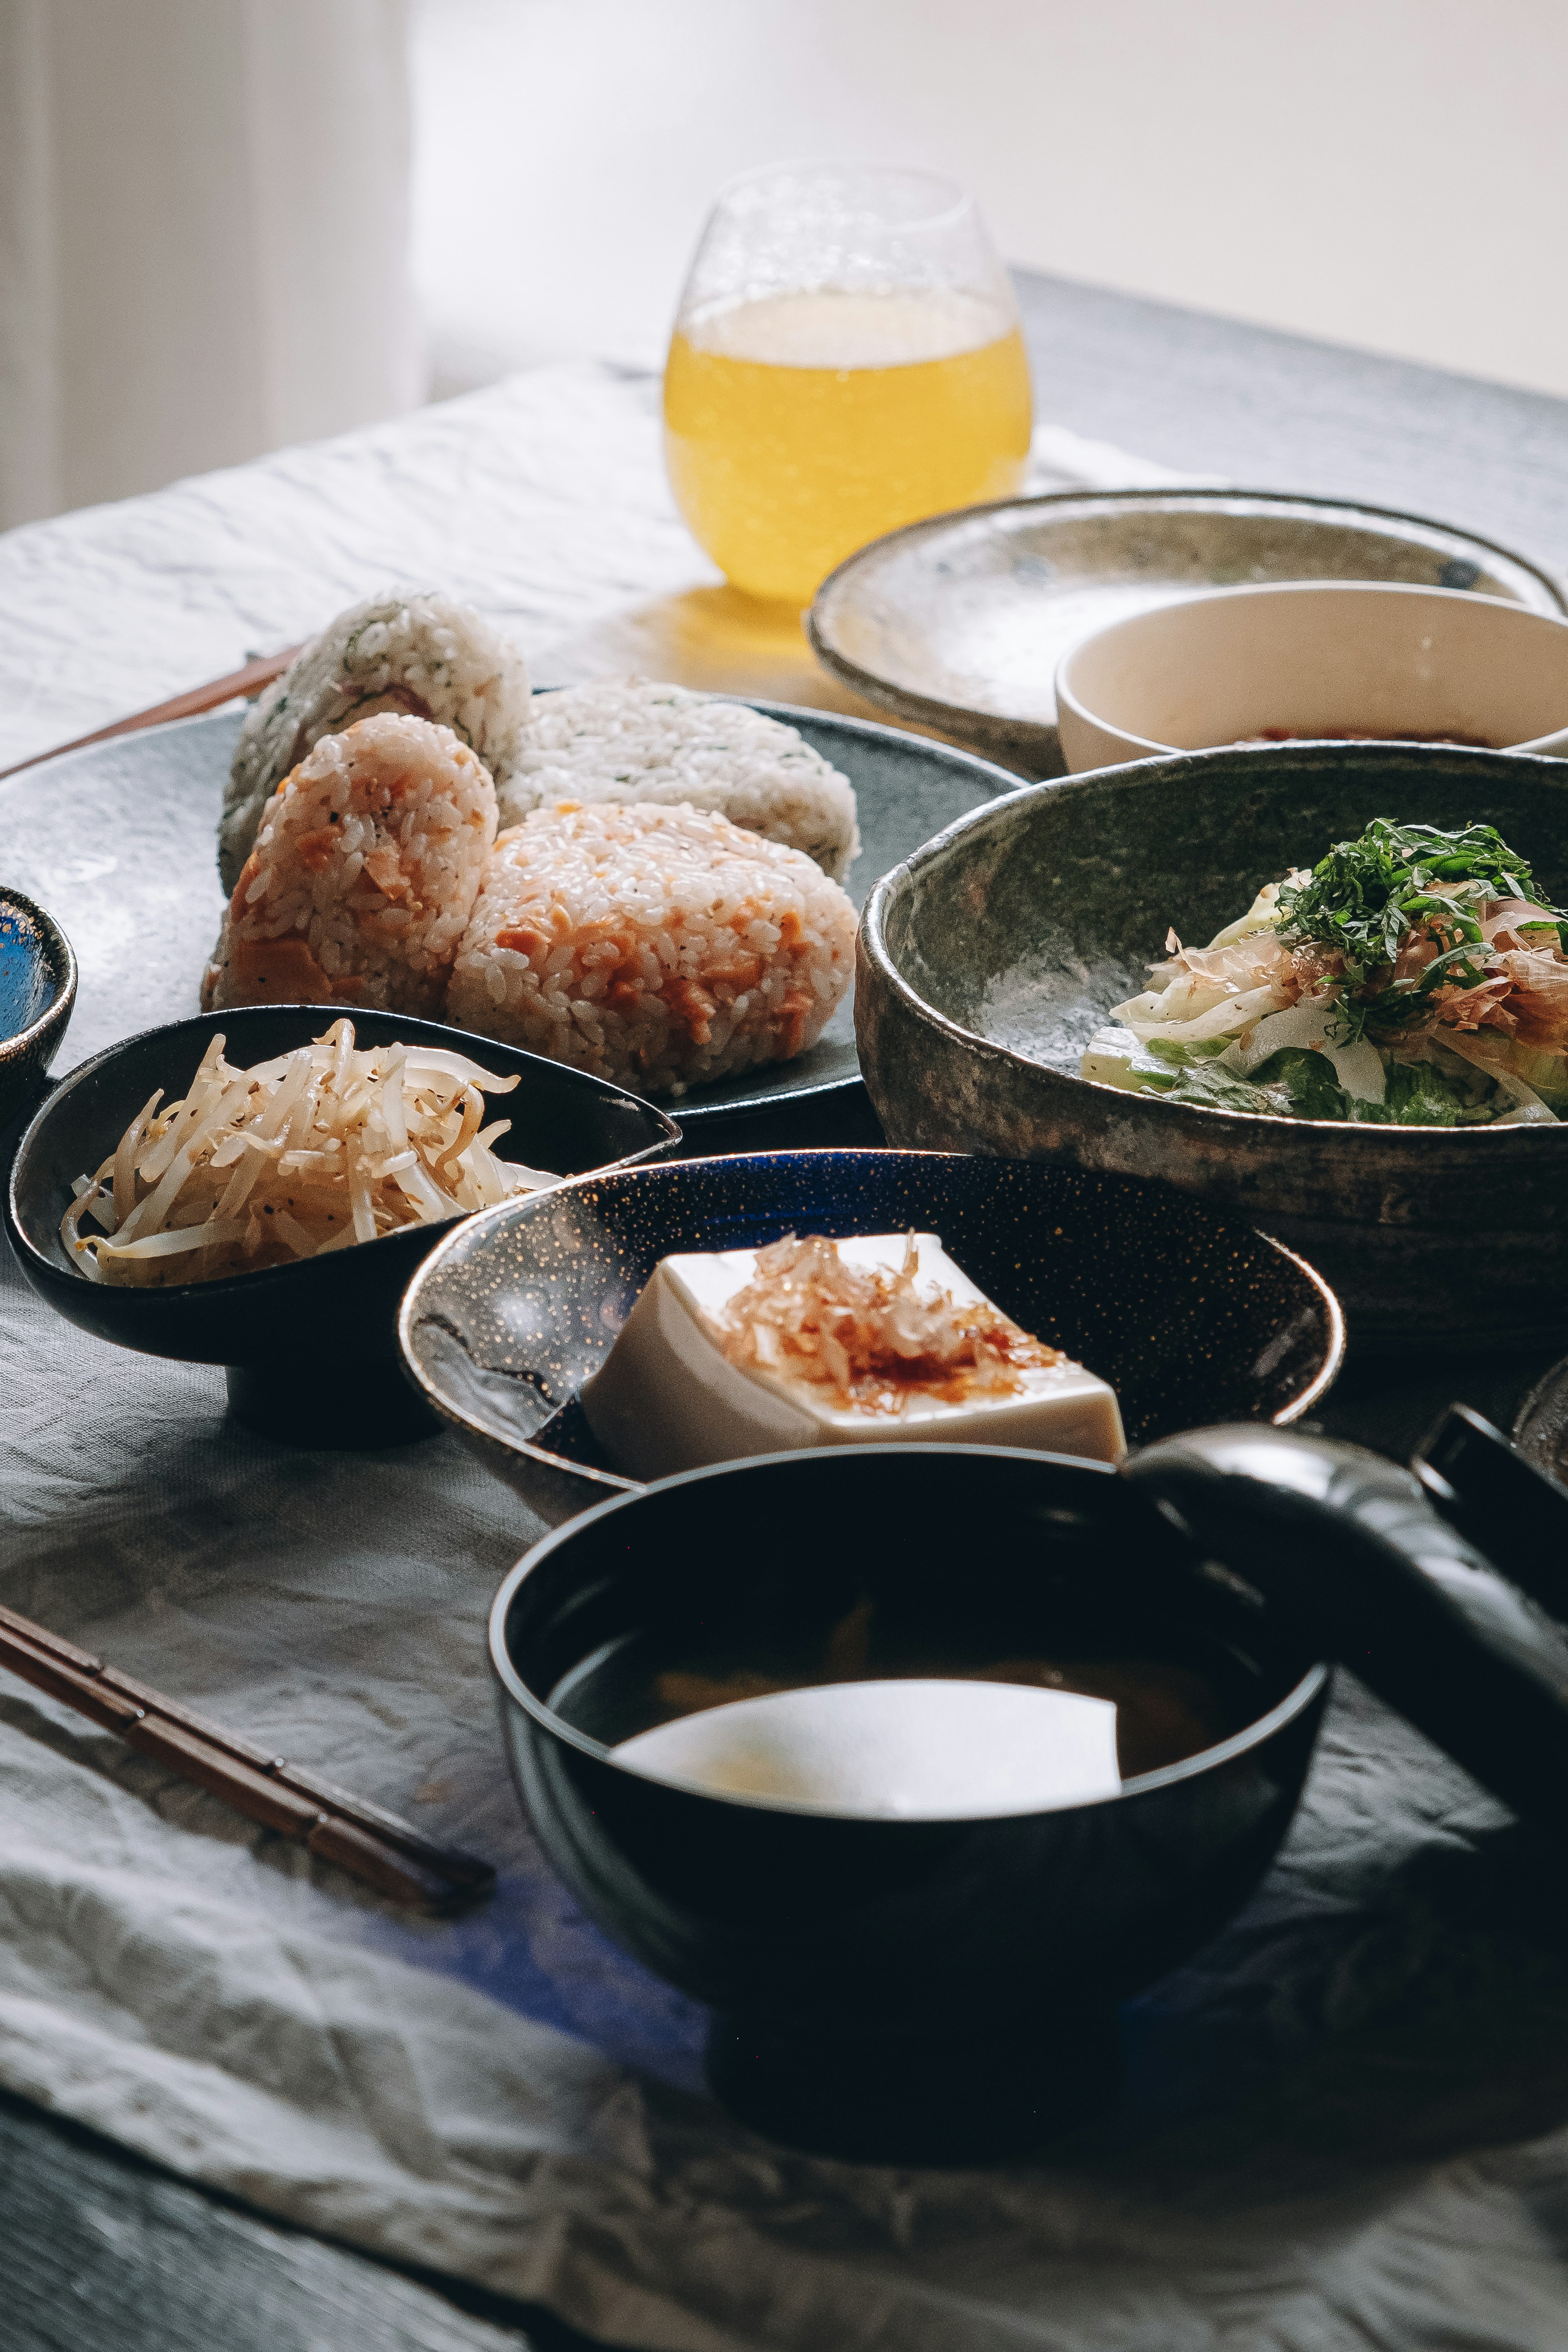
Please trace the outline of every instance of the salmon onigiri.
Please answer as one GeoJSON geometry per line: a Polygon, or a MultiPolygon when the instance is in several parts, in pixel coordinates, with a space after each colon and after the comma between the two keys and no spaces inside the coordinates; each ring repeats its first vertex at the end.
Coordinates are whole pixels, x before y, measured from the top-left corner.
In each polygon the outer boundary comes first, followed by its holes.
{"type": "Polygon", "coordinates": [[[849,898],[805,853],[749,833],[720,814],[690,805],[563,804],[533,813],[498,838],[455,961],[447,1003],[454,1024],[527,1048],[647,1093],[670,1095],[801,1053],[816,1040],[852,982],[857,915],[849,898]]]}
{"type": "Polygon", "coordinates": [[[498,826],[495,790],[482,761],[450,730],[416,718],[384,712],[322,739],[267,802],[253,846],[238,876],[202,990],[204,1009],[267,1003],[328,1003],[440,1017],[453,961],[473,909],[498,826]]]}
{"type": "Polygon", "coordinates": [[[392,711],[439,723],[474,751],[497,782],[510,775],[530,720],[531,695],[528,669],[520,650],[471,607],[433,592],[405,596],[389,592],[344,612],[300,652],[288,672],[257,701],[245,721],[233,761],[219,830],[219,869],[226,892],[231,892],[253,845],[265,803],[320,740],[378,712],[392,711]]]}

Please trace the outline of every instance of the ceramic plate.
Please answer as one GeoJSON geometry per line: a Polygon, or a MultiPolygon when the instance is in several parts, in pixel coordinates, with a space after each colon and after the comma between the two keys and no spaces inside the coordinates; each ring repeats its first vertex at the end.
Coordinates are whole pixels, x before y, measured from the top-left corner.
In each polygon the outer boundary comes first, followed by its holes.
{"type": "Polygon", "coordinates": [[[813,1150],[714,1158],[584,1179],[531,1202],[512,1202],[468,1221],[432,1253],[405,1297],[398,1327],[407,1365],[430,1403],[545,1517],[556,1522],[627,1486],[599,1452],[574,1398],[604,1358],[658,1261],[670,1252],[757,1247],[792,1231],[840,1236],[917,1229],[938,1234],[961,1266],[1006,1313],[1115,1386],[1131,1444],[1206,1422],[1296,1420],[1324,1392],[1339,1370],[1343,1330],[1337,1302],[1313,1269],[1238,1218],[1225,1218],[1164,1187],[1018,1160],[886,1150],[813,1150]]]}
{"type": "Polygon", "coordinates": [[[1341,500],[1204,488],[1048,494],[942,515],[879,539],[852,556],[823,583],[807,625],[818,657],[858,693],[907,719],[935,728],[1032,777],[1062,775],[1052,682],[1058,656],[1078,638],[1129,613],[1211,587],[1328,578],[1411,583],[1503,596],[1553,616],[1568,612],[1568,600],[1549,575],[1509,551],[1437,522],[1341,500]]]}
{"type": "MultiPolygon", "coordinates": [[[[79,1002],[62,1070],[128,1035],[195,1013],[201,971],[217,932],[223,900],[216,866],[216,823],[241,715],[226,711],[88,748],[0,783],[0,843],[4,844],[5,877],[47,908],[75,947],[81,971],[79,1002]]],[[[960,816],[1017,781],[962,751],[847,718],[762,703],[755,706],[797,727],[805,739],[848,776],[856,790],[863,847],[847,886],[859,904],[882,875],[960,816]]],[[[795,1061],[695,1092],[668,1107],[687,1130],[856,1087],[859,1077],[851,1001],[846,1001],[818,1045],[795,1061]]]]}

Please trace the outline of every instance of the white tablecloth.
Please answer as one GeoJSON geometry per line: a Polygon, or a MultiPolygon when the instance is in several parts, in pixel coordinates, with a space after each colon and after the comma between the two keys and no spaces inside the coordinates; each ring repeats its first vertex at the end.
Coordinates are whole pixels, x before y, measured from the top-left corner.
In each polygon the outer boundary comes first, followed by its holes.
{"type": "MultiPolygon", "coordinates": [[[[498,1578],[537,1532],[517,1503],[447,1438],[378,1458],[285,1451],[226,1423],[219,1373],[118,1353],[67,1328],[27,1293],[0,1267],[0,1486],[7,1514],[0,1597],[117,1663],[500,1863],[497,1900],[466,1923],[413,1923],[0,1675],[0,2080],[201,2180],[350,2242],[552,2305],[579,2326],[625,2346],[878,2352],[1328,2352],[1331,2347],[1559,2348],[1568,2336],[1560,2258],[1568,2216],[1568,1975],[1560,1882],[1465,1780],[1351,1685],[1341,1695],[1287,1850],[1259,1895],[1214,1948],[1127,2011],[1127,2109],[1048,2164],[976,2173],[896,2173],[787,2156],[733,2128],[700,2093],[700,2013],[645,1976],[583,1920],[543,1867],[504,1779],[482,1637],[498,1578]]],[[[386,580],[440,582],[513,623],[544,677],[675,646],[718,684],[750,682],[700,646],[715,591],[667,504],[648,384],[603,370],[550,370],[384,428],[0,539],[0,764],[287,640],[386,580]]],[[[111,866],[139,818],[107,765],[0,788],[0,869],[64,851],[125,882],[126,961],[104,952],[66,1063],[106,1024],[136,1026],[135,978],[137,857],[111,866]]],[[[167,738],[171,782],[205,824],[218,783],[206,733],[167,738]]],[[[1156,470],[1059,436],[1040,452],[1060,478],[1151,478],[1156,470]]]]}

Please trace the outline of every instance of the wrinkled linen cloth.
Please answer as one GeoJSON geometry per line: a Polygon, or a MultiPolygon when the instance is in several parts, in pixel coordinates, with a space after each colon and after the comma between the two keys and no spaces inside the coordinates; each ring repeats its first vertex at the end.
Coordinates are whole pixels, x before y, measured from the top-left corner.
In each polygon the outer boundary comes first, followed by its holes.
{"type": "MultiPolygon", "coordinates": [[[[202,2181],[351,2243],[544,2304],[610,2343],[684,2352],[1332,2352],[1332,2347],[1560,2347],[1568,2336],[1568,1899],[1561,1866],[1413,1732],[1342,1676],[1298,1820],[1265,1885],[1219,1940],[1125,2011],[1123,2106],[1037,2164],[948,2173],[849,2166],[779,2151],[730,2123],[701,2090],[702,2011],[645,1974],[583,1918],[545,1866],[507,1783],[485,1654],[484,1621],[499,1578],[541,1530],[516,1499],[446,1435],[381,1455],[283,1449],[226,1420],[221,1373],[116,1351],[68,1327],[26,1290],[8,1257],[0,1266],[0,1599],[175,1696],[498,1863],[496,1899],[464,1921],[412,1920],[0,1672],[0,2082],[202,2181]]],[[[0,540],[0,763],[227,667],[390,579],[436,581],[479,602],[535,648],[709,579],[666,502],[648,386],[601,370],[549,370],[405,422],[0,540]]],[[[0,786],[0,874],[90,911],[80,1007],[58,1067],[195,1000],[182,939],[216,913],[217,884],[166,883],[159,825],[213,826],[234,721],[226,717],[162,737],[157,793],[139,800],[137,759],[115,746],[0,786]]],[[[1046,455],[1107,482],[1155,471],[1059,440],[1046,455]]]]}

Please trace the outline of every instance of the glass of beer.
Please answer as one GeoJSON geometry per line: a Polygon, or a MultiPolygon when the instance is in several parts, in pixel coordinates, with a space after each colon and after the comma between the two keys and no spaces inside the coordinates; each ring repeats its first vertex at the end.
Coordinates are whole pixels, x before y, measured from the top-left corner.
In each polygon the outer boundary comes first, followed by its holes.
{"type": "Polygon", "coordinates": [[[676,321],[665,377],[666,460],[676,500],[696,538],[736,587],[757,598],[801,609],[833,568],[854,550],[893,528],[936,512],[1013,494],[1021,486],[1031,437],[1031,384],[1014,292],[970,195],[939,175],[910,169],[798,163],[745,176],[721,193],[700,243],[676,321]]]}

